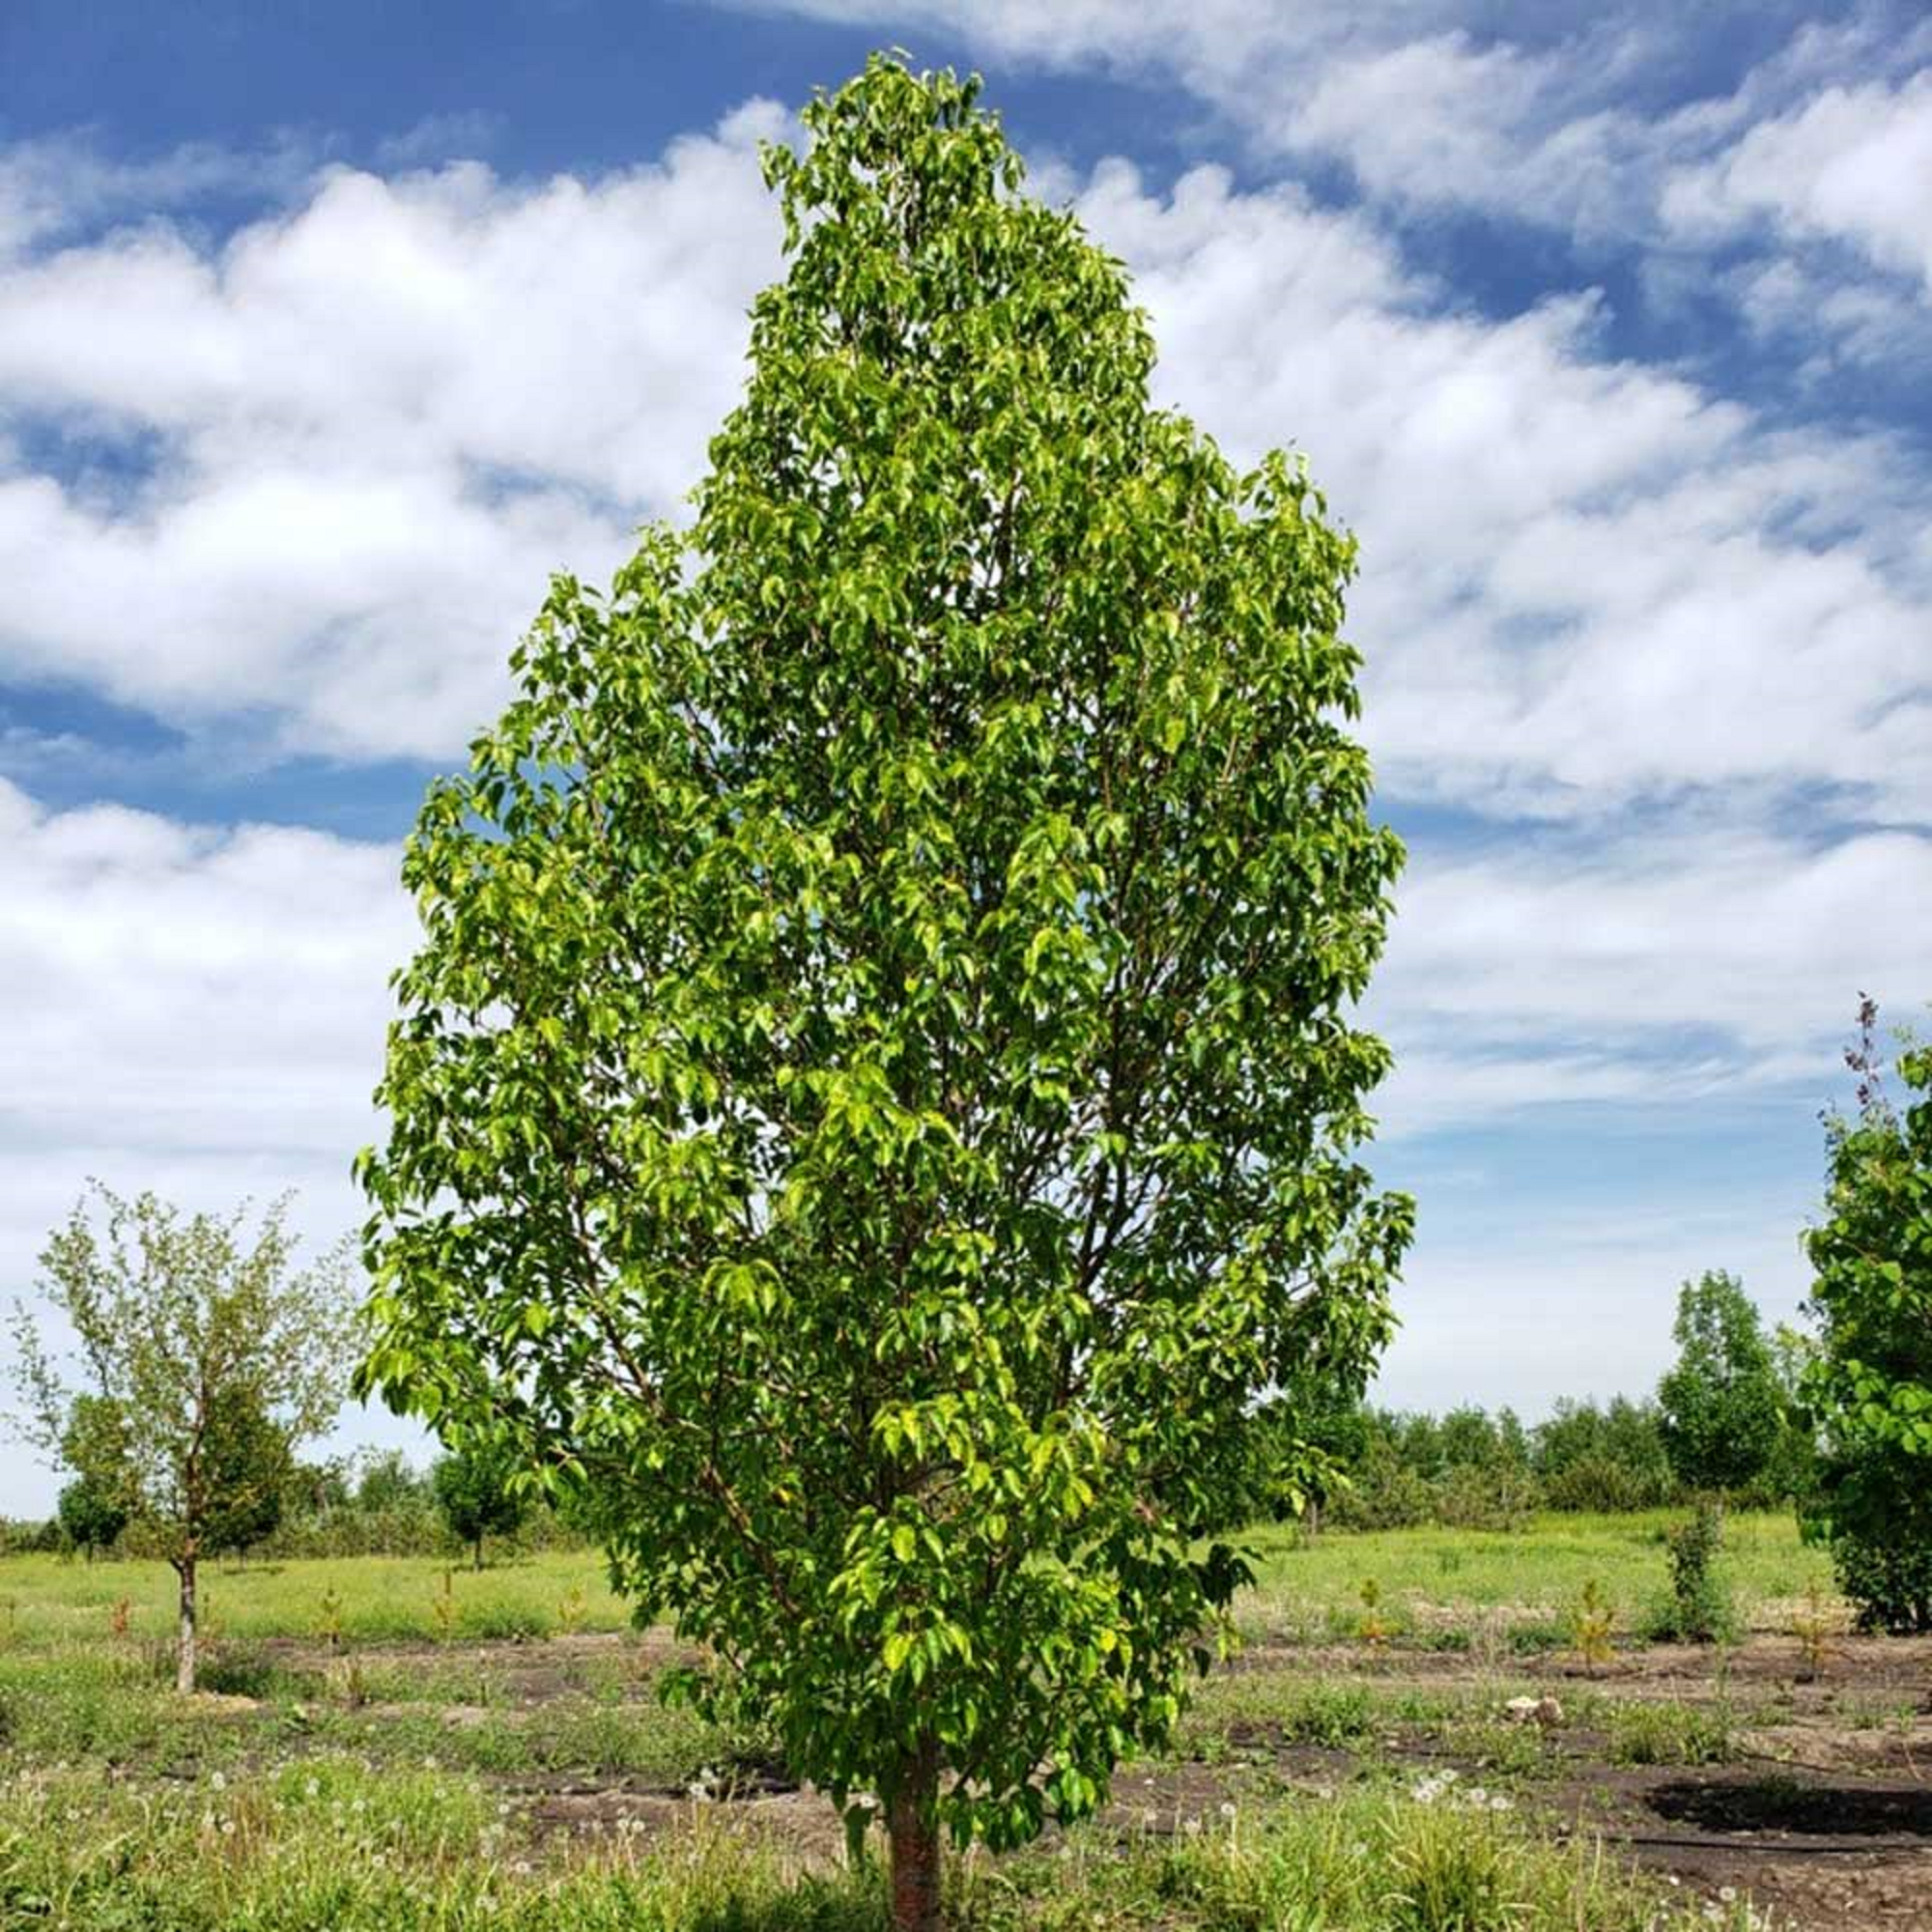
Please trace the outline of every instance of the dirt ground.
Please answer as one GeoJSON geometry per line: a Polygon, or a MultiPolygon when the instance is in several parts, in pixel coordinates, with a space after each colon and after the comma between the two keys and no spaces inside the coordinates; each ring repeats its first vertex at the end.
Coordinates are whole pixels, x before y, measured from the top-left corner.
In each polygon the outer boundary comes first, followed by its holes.
{"type": "MultiPolygon", "coordinates": [[[[1374,1765],[1416,1780],[1450,1768],[1469,1782],[1494,1776],[1481,1753],[1458,1747],[1456,1727],[1378,1718],[1373,1735],[1344,1747],[1311,1745],[1264,1715],[1243,1713],[1247,1678],[1261,1690],[1361,1686],[1384,1712],[1408,1693],[1452,1701],[1470,1718],[1502,1722],[1507,1694],[1529,1689],[1565,1708],[1543,1731],[1537,1771],[1512,1784],[1522,1820],[1560,1837],[1579,1835],[1706,1900],[1747,1894],[1773,1925],[1794,1932],[1932,1932],[1932,1639],[1837,1638],[1815,1672],[1795,1640],[1761,1635],[1727,1651],[1660,1645],[1623,1652],[1592,1673],[1563,1655],[1483,1660],[1452,1652],[1250,1645],[1232,1665],[1219,1728],[1191,1758],[1122,1769],[1097,1829],[1147,1834],[1171,1833],[1227,1804],[1300,1794],[1317,1803],[1374,1765]],[[1605,1713],[1636,1705],[1722,1715],[1728,1761],[1704,1764],[1617,1762],[1605,1713]]],[[[838,1857],[841,1832],[826,1799],[789,1779],[781,1766],[753,1759],[731,1766],[703,1793],[596,1772],[504,1777],[527,1830],[544,1836],[660,1833],[688,1826],[696,1806],[714,1804],[804,1859],[838,1857]]],[[[583,1636],[537,1644],[471,1646],[488,1697],[438,1707],[450,1724],[501,1720],[575,1693],[621,1644],[636,1663],[636,1696],[649,1701],[649,1670],[672,1652],[646,1639],[583,1636]]],[[[363,1652],[364,1660],[408,1663],[412,1651],[363,1652]]],[[[432,1654],[446,1670],[464,1652],[432,1654]]]]}

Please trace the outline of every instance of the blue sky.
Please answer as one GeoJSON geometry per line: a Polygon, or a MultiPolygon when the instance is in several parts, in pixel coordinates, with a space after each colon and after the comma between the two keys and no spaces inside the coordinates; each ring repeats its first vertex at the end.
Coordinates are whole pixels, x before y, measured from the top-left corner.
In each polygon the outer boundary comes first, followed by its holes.
{"type": "MultiPolygon", "coordinates": [[[[1780,1318],[1804,1293],[1798,1238],[1820,1180],[1819,1109],[1844,1092],[1837,1055],[1861,989],[1906,1019],[1932,994],[1932,21],[1920,6],[1526,6],[1402,0],[1292,9],[1218,0],[775,0],[769,5],[131,5],[17,0],[0,15],[0,1291],[30,1292],[40,1244],[90,1176],[213,1208],[298,1186],[300,1222],[321,1237],[359,1218],[347,1162],[369,1140],[389,972],[412,945],[396,858],[421,788],[500,703],[507,653],[554,567],[606,575],[644,518],[676,513],[741,377],[747,302],[781,265],[754,149],[879,44],[979,70],[1043,192],[1128,263],[1163,348],[1155,386],[1239,457],[1294,444],[1363,545],[1353,611],[1382,807],[1412,849],[1374,1014],[1398,1052],[1377,1164],[1422,1210],[1383,1399],[1435,1406],[1646,1389],[1664,1363],[1676,1283],[1728,1266],[1780,1318]]],[[[19,1462],[0,1472],[0,1511],[43,1506],[53,1479],[19,1462]]],[[[388,1419],[351,1418],[344,1442],[397,1438],[388,1419]]]]}

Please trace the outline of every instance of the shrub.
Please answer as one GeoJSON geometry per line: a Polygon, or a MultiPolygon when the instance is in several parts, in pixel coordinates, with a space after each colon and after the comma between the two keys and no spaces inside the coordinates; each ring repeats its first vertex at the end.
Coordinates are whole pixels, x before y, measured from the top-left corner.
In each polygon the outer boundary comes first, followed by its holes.
{"type": "Polygon", "coordinates": [[[1330,1520],[1339,1526],[1371,1530],[1414,1526],[1433,1520],[1436,1499],[1435,1491],[1426,1478],[1402,1460],[1394,1445],[1383,1438],[1373,1443],[1362,1463],[1350,1475],[1349,1484],[1334,1494],[1330,1504],[1330,1520]]]}
{"type": "Polygon", "coordinates": [[[1592,1452],[1581,1456],[1544,1480],[1544,1498],[1550,1509],[1567,1512],[1603,1513],[1633,1512],[1654,1507],[1666,1500],[1670,1487],[1667,1470],[1633,1464],[1605,1453],[1592,1452]]]}
{"type": "Polygon", "coordinates": [[[1669,1531],[1667,1541],[1670,1575],[1670,1596],[1653,1607],[1644,1632],[1652,1639],[1704,1642],[1731,1640],[1737,1634],[1735,1609],[1716,1567],[1721,1545],[1721,1516],[1714,1501],[1702,1499],[1690,1517],[1669,1531]]]}
{"type": "Polygon", "coordinates": [[[1568,1510],[1616,1511],[1657,1507],[1671,1500],[1676,1486],[1663,1446],[1660,1414],[1655,1405],[1617,1397],[1602,1407],[1594,1402],[1558,1402],[1554,1413],[1535,1431],[1533,1463],[1550,1507],[1568,1510]]]}
{"type": "Polygon", "coordinates": [[[1862,1626],[1898,1631],[1932,1629],[1932,1047],[1915,1046],[1901,1057],[1896,1069],[1907,1094],[1919,1096],[1897,1110],[1888,1098],[1875,1039],[1876,1007],[1861,1001],[1859,1038],[1846,1060],[1859,1076],[1857,1116],[1829,1118],[1827,1218],[1805,1237],[1815,1276],[1810,1303],[1821,1344],[1801,1376],[1801,1397],[1818,1435],[1818,1488],[1808,1512],[1829,1525],[1841,1584],[1858,1602],[1862,1626]]]}
{"type": "Polygon", "coordinates": [[[1505,1531],[1525,1528],[1540,1500],[1538,1487],[1526,1469],[1500,1463],[1488,1466],[1465,1464],[1451,1468],[1436,1487],[1434,1519],[1449,1527],[1505,1531]]]}
{"type": "Polygon", "coordinates": [[[1839,1588],[1856,1604],[1858,1627],[1864,1632],[1883,1631],[1897,1634],[1932,1631],[1932,1540],[1881,1542],[1845,1530],[1833,1538],[1831,1547],[1839,1588]]]}

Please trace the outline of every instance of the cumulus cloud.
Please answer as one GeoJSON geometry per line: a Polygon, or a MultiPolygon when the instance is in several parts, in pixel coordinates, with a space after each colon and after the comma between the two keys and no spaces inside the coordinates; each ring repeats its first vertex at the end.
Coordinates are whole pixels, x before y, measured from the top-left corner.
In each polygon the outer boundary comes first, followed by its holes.
{"type": "MultiPolygon", "coordinates": [[[[39,255],[0,286],[0,417],[115,456],[0,469],[0,567],[15,589],[0,618],[0,662],[19,676],[80,679],[177,723],[247,708],[278,721],[288,749],[447,756],[497,704],[504,657],[554,567],[605,576],[643,515],[674,510],[739,383],[748,298],[778,268],[772,211],[752,164],[754,136],[783,128],[778,109],[756,103],[651,166],[597,183],[505,184],[473,163],[394,179],[329,172],[298,206],[211,247],[165,223],[39,255]]],[[[1552,299],[1497,325],[1460,311],[1362,215],[1320,207],[1293,185],[1241,193],[1212,166],[1155,195],[1122,161],[1068,185],[1095,236],[1126,257],[1162,340],[1161,388],[1241,451],[1296,440],[1368,550],[1357,624],[1372,647],[1373,731],[1386,778],[1404,791],[1548,815],[1729,781],[1855,788],[1872,810],[1921,816],[1932,779],[1905,751],[1926,727],[1911,639],[1926,626],[1922,485],[1874,443],[1777,435],[1683,378],[1603,356],[1593,298],[1552,299]],[[1865,513],[1856,540],[1840,528],[1850,498],[1865,513]]]]}
{"type": "Polygon", "coordinates": [[[1761,223],[1774,225],[1800,239],[1842,241],[1878,268],[1914,278],[1932,292],[1932,71],[1896,85],[1831,86],[1789,113],[1754,124],[1725,154],[1702,165],[1676,172],[1665,186],[1662,212],[1671,225],[1691,238],[1721,237],[1761,223]]]}
{"type": "Polygon", "coordinates": [[[1680,377],[1599,355],[1591,301],[1550,300],[1497,326],[1457,311],[1360,217],[1321,209],[1293,186],[1240,194],[1221,170],[1195,169],[1163,197],[1118,162],[1101,168],[1078,202],[1094,234],[1128,260],[1163,348],[1158,385],[1243,455],[1287,440],[1311,452],[1317,476],[1365,545],[1354,626],[1370,652],[1370,732],[1384,777],[1400,793],[1453,801],[1504,816],[1605,813],[1632,800],[1731,785],[1846,787],[1861,807],[1919,821],[1932,812],[1921,641],[1932,622],[1919,540],[1925,483],[1881,444],[1776,432],[1680,377]]]}
{"type": "MultiPolygon", "coordinates": [[[[1219,116],[1264,164],[1339,163],[1377,214],[1415,224],[1451,213],[1556,231],[1597,262],[1634,250],[1647,259],[1637,284],[1655,296],[1730,297],[1762,323],[1767,297],[1756,281],[1793,233],[1846,235],[1876,263],[1920,267],[1925,253],[1923,71],[1932,60],[1932,19],[1904,0],[1862,0],[1823,19],[1803,4],[1734,0],[1695,9],[1495,4],[1473,10],[1460,0],[1380,0],[1351,8],[1257,7],[1231,0],[1151,0],[1129,11],[1096,0],[1042,8],[1015,0],[761,0],[761,8],[898,31],[939,31],[999,60],[1179,82],[1219,116]],[[1674,259],[1693,229],[1754,244],[1753,260],[1718,275],[1674,259]]],[[[1865,302],[1818,313],[1833,290],[1822,282],[1808,291],[1812,324],[1843,325],[1842,355],[1871,361],[1882,352],[1865,302]]],[[[1811,358],[1804,373],[1814,381],[1829,367],[1811,358]]]]}
{"type": "Polygon", "coordinates": [[[1403,889],[1392,944],[1375,991],[1376,1012],[1397,1049],[1397,1072],[1380,1109],[1391,1131],[1410,1133],[1555,1102],[1655,1106],[1741,1103],[1764,1093],[1820,1092],[1833,1073],[1834,1046],[1851,1026],[1855,990],[1868,986],[1909,1001],[1921,995],[1923,962],[1932,956],[1932,836],[1880,831],[1823,845],[1759,831],[1656,827],[1646,838],[1602,843],[1564,838],[1463,853],[1424,848],[1403,889]]]}
{"type": "Polygon", "coordinates": [[[752,102],[711,135],[674,142],[662,163],[591,183],[503,184],[475,163],[388,180],[341,168],[319,176],[300,204],[211,245],[183,225],[156,220],[32,257],[0,283],[0,425],[67,442],[68,461],[0,472],[0,571],[15,590],[0,619],[0,665],[21,677],[79,679],[175,721],[250,706],[290,719],[290,743],[334,752],[447,754],[495,707],[505,655],[556,567],[601,578],[623,555],[637,521],[674,510],[740,381],[749,298],[776,266],[776,223],[753,162],[756,138],[782,126],[776,108],[752,102]]]}

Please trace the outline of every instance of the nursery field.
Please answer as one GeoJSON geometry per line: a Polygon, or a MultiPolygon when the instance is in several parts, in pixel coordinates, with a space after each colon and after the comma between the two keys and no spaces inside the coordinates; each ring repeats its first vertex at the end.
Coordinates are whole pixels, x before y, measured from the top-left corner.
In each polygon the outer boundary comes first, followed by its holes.
{"type": "MultiPolygon", "coordinates": [[[[1703,1647],[1644,1641],[1642,1631],[1668,1586],[1662,1518],[1547,1518],[1520,1535],[1421,1529],[1299,1541],[1286,1530],[1257,1529],[1258,1583],[1239,1604],[1240,1649],[1206,1682],[1169,1754],[1124,1768],[1101,1815],[1018,1855],[955,1861],[955,1921],[964,1927],[1363,1932],[1621,1932],[1646,1926],[1907,1927],[1932,1924],[1932,1643],[1848,1636],[1820,1553],[1800,1547],[1787,1518],[1736,1517],[1725,1535],[1737,1639],[1703,1647]]],[[[632,1631],[590,1552],[552,1552],[472,1573],[425,1560],[361,1558],[204,1572],[213,1639],[205,1693],[179,1699],[165,1674],[172,1576],[161,1566],[21,1557],[0,1562],[0,1928],[307,1928],[627,1927],[632,1932],[877,1932],[886,1919],[877,1877],[846,1866],[838,1820],[753,1734],[715,1729],[657,1699],[653,1678],[677,1653],[664,1633],[632,1631]]]]}

